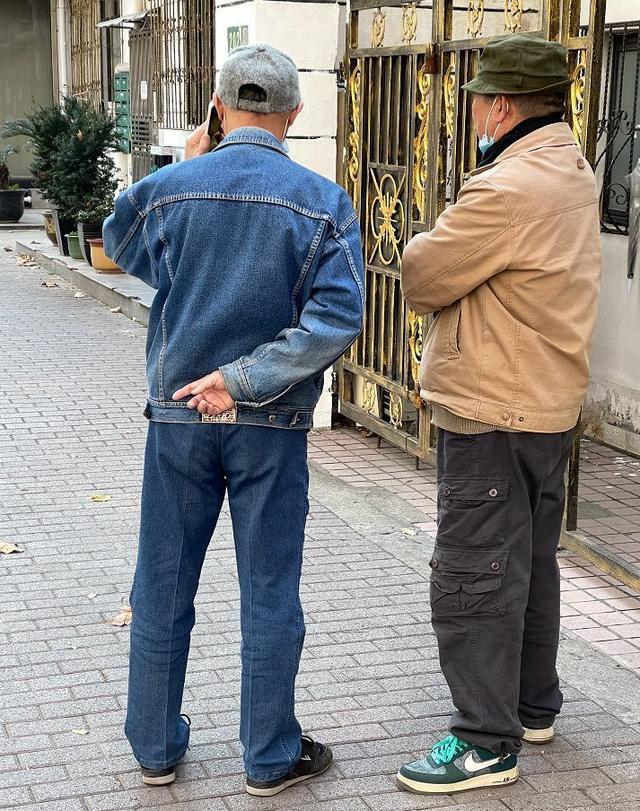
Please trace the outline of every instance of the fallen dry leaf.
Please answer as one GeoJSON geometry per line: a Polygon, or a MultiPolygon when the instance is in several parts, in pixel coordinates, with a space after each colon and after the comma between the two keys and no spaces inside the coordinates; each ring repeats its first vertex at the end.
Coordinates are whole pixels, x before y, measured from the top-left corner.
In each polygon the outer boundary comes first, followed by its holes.
{"type": "Polygon", "coordinates": [[[116,627],[122,627],[131,625],[132,615],[132,610],[130,606],[124,606],[117,615],[106,621],[106,623],[116,627]]]}
{"type": "Polygon", "coordinates": [[[74,297],[80,299],[78,298],[82,298],[86,297],[87,294],[83,292],[80,291],[75,293],[74,297]]]}
{"type": "Polygon", "coordinates": [[[89,730],[85,728],[75,728],[71,730],[73,734],[77,735],[82,736],[89,734],[89,730]]]}
{"type": "Polygon", "coordinates": [[[90,496],[90,500],[93,502],[107,502],[113,499],[111,495],[99,493],[95,493],[90,496]]]}
{"type": "Polygon", "coordinates": [[[97,593],[90,593],[86,596],[90,599],[93,599],[97,597],[97,593]]]}
{"type": "Polygon", "coordinates": [[[5,542],[0,542],[0,553],[5,554],[19,553],[24,552],[24,549],[14,544],[5,542]]]}
{"type": "Polygon", "coordinates": [[[114,308],[110,308],[110,312],[113,313],[119,313],[121,312],[121,308],[119,307],[112,307],[114,308]]]}
{"type": "Polygon", "coordinates": [[[52,288],[59,287],[59,285],[58,284],[54,282],[49,280],[46,280],[41,283],[41,286],[43,286],[47,288],[52,288]]]}
{"type": "Polygon", "coordinates": [[[417,534],[416,531],[410,528],[402,528],[402,533],[408,536],[414,536],[417,534]]]}
{"type": "Polygon", "coordinates": [[[35,258],[27,254],[23,255],[20,255],[17,260],[17,264],[21,266],[30,267],[38,267],[37,263],[32,260],[35,258]]]}

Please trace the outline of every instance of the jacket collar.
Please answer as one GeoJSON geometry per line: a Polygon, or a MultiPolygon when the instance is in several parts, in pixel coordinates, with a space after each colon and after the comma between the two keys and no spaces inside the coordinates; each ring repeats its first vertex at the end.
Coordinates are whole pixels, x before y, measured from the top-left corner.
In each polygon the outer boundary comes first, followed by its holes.
{"type": "Polygon", "coordinates": [[[214,151],[236,144],[251,144],[266,147],[275,150],[288,157],[287,151],[280,140],[268,130],[258,127],[240,127],[232,131],[229,135],[225,136],[223,140],[214,151]]]}
{"type": "Polygon", "coordinates": [[[542,127],[529,134],[524,136],[511,145],[498,156],[494,162],[479,168],[469,173],[466,177],[470,178],[475,177],[503,162],[510,159],[542,148],[566,146],[571,145],[578,147],[572,131],[567,122],[560,122],[542,127]]]}

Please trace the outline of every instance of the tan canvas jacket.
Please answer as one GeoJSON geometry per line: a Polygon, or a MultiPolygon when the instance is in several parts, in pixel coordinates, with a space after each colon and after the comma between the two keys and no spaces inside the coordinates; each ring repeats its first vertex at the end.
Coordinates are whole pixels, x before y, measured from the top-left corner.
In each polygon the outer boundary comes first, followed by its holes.
{"type": "Polygon", "coordinates": [[[575,426],[589,379],[588,355],[596,316],[601,266],[598,197],[593,171],[583,157],[566,122],[545,126],[512,144],[490,165],[473,173],[461,190],[457,202],[442,213],[433,231],[415,236],[403,251],[402,285],[408,304],[419,314],[440,311],[426,339],[421,366],[422,397],[444,406],[457,415],[482,422],[530,432],[561,432],[575,426]]]}

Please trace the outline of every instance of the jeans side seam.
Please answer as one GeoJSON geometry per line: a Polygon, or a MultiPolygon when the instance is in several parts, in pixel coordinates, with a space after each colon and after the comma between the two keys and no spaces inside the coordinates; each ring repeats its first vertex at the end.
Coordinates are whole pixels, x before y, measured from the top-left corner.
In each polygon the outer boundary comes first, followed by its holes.
{"type": "MultiPolygon", "coordinates": [[[[175,621],[175,612],[181,565],[183,557],[185,534],[185,515],[187,504],[186,492],[184,492],[190,484],[190,480],[187,479],[183,490],[181,524],[180,553],[176,570],[176,575],[172,600],[172,608],[171,612],[172,626],[175,621]]],[[[167,746],[168,734],[167,726],[168,720],[169,691],[167,690],[164,712],[165,716],[164,721],[164,745],[165,763],[167,762],[168,756],[167,746]]],[[[171,662],[173,655],[174,634],[172,629],[168,661],[171,662]]],[[[191,458],[193,449],[194,441],[198,432],[194,431],[191,434],[191,441],[189,451],[189,457],[191,458]]]]}

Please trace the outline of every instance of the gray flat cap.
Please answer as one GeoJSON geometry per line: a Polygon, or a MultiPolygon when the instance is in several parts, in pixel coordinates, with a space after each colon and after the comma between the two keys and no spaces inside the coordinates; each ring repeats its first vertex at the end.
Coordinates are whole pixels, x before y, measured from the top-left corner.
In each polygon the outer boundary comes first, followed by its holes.
{"type": "Polygon", "coordinates": [[[218,80],[217,92],[223,103],[234,109],[263,113],[289,112],[297,107],[301,100],[297,67],[291,58],[277,49],[265,44],[239,46],[231,52],[221,68],[218,80]]]}

